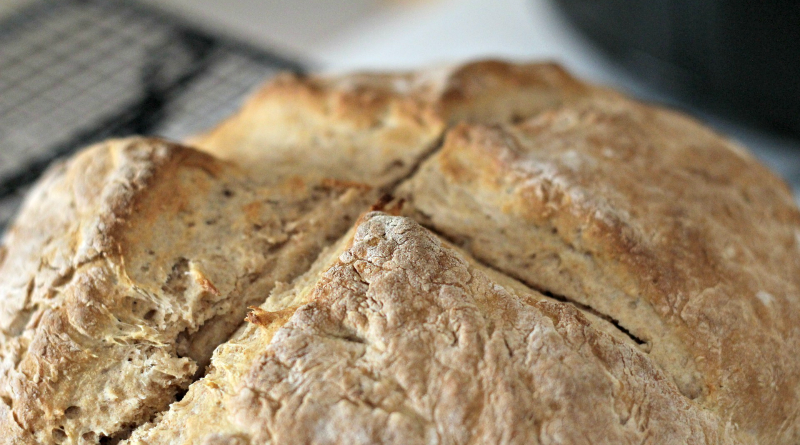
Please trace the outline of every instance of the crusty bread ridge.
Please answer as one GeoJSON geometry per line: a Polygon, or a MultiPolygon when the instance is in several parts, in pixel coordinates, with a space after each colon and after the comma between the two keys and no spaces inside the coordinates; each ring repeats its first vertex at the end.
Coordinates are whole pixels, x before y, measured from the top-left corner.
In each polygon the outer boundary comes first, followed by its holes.
{"type": "Polygon", "coordinates": [[[792,443],[798,440],[797,404],[800,399],[800,364],[794,352],[800,345],[797,327],[800,319],[800,217],[787,186],[736,146],[682,115],[623,99],[596,98],[549,111],[517,126],[460,126],[449,133],[442,148],[399,192],[418,219],[459,243],[482,260],[539,289],[564,297],[605,314],[643,342],[642,348],[669,374],[685,397],[716,412],[765,443],[792,443]]]}
{"type": "Polygon", "coordinates": [[[378,187],[390,185],[412,172],[421,157],[433,150],[447,127],[453,122],[472,121],[490,123],[521,119],[547,108],[587,94],[590,89],[553,64],[517,65],[493,61],[484,61],[465,65],[447,66],[424,71],[392,74],[363,73],[340,76],[311,76],[283,75],[265,85],[233,116],[208,133],[192,138],[188,143],[221,158],[233,161],[269,180],[282,180],[296,175],[308,179],[321,177],[360,182],[378,187]]]}
{"type": "Polygon", "coordinates": [[[509,443],[796,444],[800,438],[800,218],[787,187],[743,149],[679,113],[638,103],[611,91],[580,83],[556,65],[486,61],[416,73],[278,77],[256,93],[238,114],[188,143],[212,155],[164,141],[134,138],[103,143],[54,168],[40,181],[0,249],[0,443],[272,444],[293,443],[509,443]],[[399,199],[379,204],[355,222],[385,191],[399,199]]]}
{"type": "Polygon", "coordinates": [[[235,330],[250,305],[260,303],[276,282],[289,281],[306,269],[324,245],[344,233],[371,198],[363,188],[307,186],[299,182],[268,188],[254,185],[240,169],[197,151],[161,141],[136,138],[104,142],[51,169],[29,197],[21,215],[4,239],[5,258],[0,267],[0,289],[3,297],[0,390],[3,402],[0,423],[0,437],[11,443],[92,443],[114,439],[166,408],[206,364],[214,348],[235,330]]]}
{"type": "Polygon", "coordinates": [[[631,342],[617,340],[596,326],[605,320],[591,321],[570,304],[554,301],[503,276],[494,281],[487,270],[408,218],[371,213],[358,225],[352,239],[327,259],[294,287],[289,295],[273,294],[266,306],[280,302],[295,309],[288,318],[284,312],[255,311],[254,317],[269,317],[266,323],[256,320],[215,355],[212,373],[194,385],[186,397],[152,428],[135,432],[130,444],[202,443],[324,443],[335,444],[520,443],[639,443],[651,436],[674,443],[735,444],[733,427],[721,425],[716,417],[682,397],[659,368],[631,342]]]}

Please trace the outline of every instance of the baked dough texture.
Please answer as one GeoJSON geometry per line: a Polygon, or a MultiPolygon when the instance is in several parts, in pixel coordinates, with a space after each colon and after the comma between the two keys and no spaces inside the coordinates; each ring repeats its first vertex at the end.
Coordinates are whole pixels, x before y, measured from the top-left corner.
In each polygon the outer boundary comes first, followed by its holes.
{"type": "Polygon", "coordinates": [[[667,438],[684,443],[734,443],[731,426],[722,426],[716,417],[682,397],[663,372],[638,348],[605,334],[570,304],[551,300],[504,277],[492,279],[487,269],[464,256],[409,219],[371,212],[358,226],[352,241],[321,274],[302,281],[287,295],[272,295],[263,310],[254,312],[253,323],[215,356],[214,370],[153,428],[135,436],[131,443],[252,443],[413,444],[444,443],[638,443],[648,438],[667,438]],[[214,422],[191,423],[198,402],[215,412],[214,422]],[[285,312],[270,312],[274,306],[296,307],[289,317],[285,312]]]}
{"type": "Polygon", "coordinates": [[[133,137],[101,143],[50,169],[33,190],[0,250],[0,443],[17,444],[513,444],[800,444],[800,216],[787,186],[743,149],[680,113],[639,103],[614,92],[581,83],[555,65],[485,61],[412,73],[298,77],[284,74],[266,85],[222,125],[183,144],[133,137]]]}
{"type": "Polygon", "coordinates": [[[533,286],[605,314],[641,341],[652,359],[667,372],[684,396],[715,412],[747,432],[770,431],[768,435],[753,434],[764,443],[797,443],[800,362],[795,352],[800,345],[797,327],[800,322],[800,218],[788,188],[743,150],[678,113],[617,98],[611,101],[596,98],[547,112],[517,126],[460,126],[449,133],[443,146],[397,194],[406,197],[421,221],[459,243],[481,260],[533,286]]]}
{"type": "Polygon", "coordinates": [[[235,330],[250,305],[259,304],[277,282],[288,281],[303,272],[325,245],[344,234],[366,204],[369,193],[359,188],[308,186],[294,182],[281,188],[257,187],[237,168],[197,151],[161,141],[135,138],[98,144],[63,164],[52,167],[31,194],[22,213],[3,241],[4,260],[0,268],[2,355],[0,375],[0,437],[8,443],[93,443],[110,441],[168,407],[179,390],[185,389],[205,366],[214,348],[235,330]]]}
{"type": "Polygon", "coordinates": [[[236,114],[209,132],[191,139],[189,143],[222,158],[235,162],[267,180],[279,181],[288,177],[325,178],[354,181],[377,187],[390,186],[413,171],[421,158],[436,148],[446,128],[455,122],[470,121],[490,123],[521,119],[547,108],[580,96],[588,89],[555,64],[517,65],[493,61],[484,61],[465,65],[447,66],[420,72],[385,74],[368,73],[326,77],[301,77],[291,74],[282,75],[259,90],[236,114]]]}

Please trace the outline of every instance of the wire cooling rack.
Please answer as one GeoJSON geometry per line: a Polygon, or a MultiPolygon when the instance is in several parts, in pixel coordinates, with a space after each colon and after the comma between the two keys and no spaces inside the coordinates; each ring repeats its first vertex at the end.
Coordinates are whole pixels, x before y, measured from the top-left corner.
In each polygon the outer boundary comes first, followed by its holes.
{"type": "Polygon", "coordinates": [[[301,67],[291,60],[197,28],[165,13],[133,2],[97,0],[41,0],[0,21],[0,234],[14,214],[24,192],[52,161],[92,142],[109,137],[132,134],[156,135],[178,140],[209,127],[234,111],[244,96],[265,79],[281,70],[301,71],[301,67]]]}

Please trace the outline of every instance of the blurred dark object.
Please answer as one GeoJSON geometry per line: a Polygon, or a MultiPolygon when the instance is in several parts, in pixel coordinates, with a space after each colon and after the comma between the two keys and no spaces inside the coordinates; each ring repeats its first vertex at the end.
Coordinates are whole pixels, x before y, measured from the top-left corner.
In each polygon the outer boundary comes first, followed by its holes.
{"type": "Polygon", "coordinates": [[[41,0],[0,21],[0,232],[19,204],[23,192],[55,158],[66,155],[87,144],[110,137],[134,134],[155,135],[178,140],[208,128],[237,109],[242,98],[265,79],[281,70],[298,71],[302,68],[291,60],[203,30],[157,10],[127,1],[83,0],[41,0]]]}
{"type": "Polygon", "coordinates": [[[733,116],[741,117],[784,132],[800,136],[800,1],[700,0],[555,0],[567,17],[604,50],[629,70],[646,80],[690,100],[694,104],[703,105],[733,116]]]}

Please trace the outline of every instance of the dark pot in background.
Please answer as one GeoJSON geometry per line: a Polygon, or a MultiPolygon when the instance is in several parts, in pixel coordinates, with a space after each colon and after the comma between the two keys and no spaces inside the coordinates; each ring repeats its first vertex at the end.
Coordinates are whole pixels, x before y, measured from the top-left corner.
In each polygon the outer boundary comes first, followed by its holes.
{"type": "Polygon", "coordinates": [[[702,0],[554,0],[566,16],[608,54],[636,75],[693,103],[800,136],[800,1],[702,0]]]}

